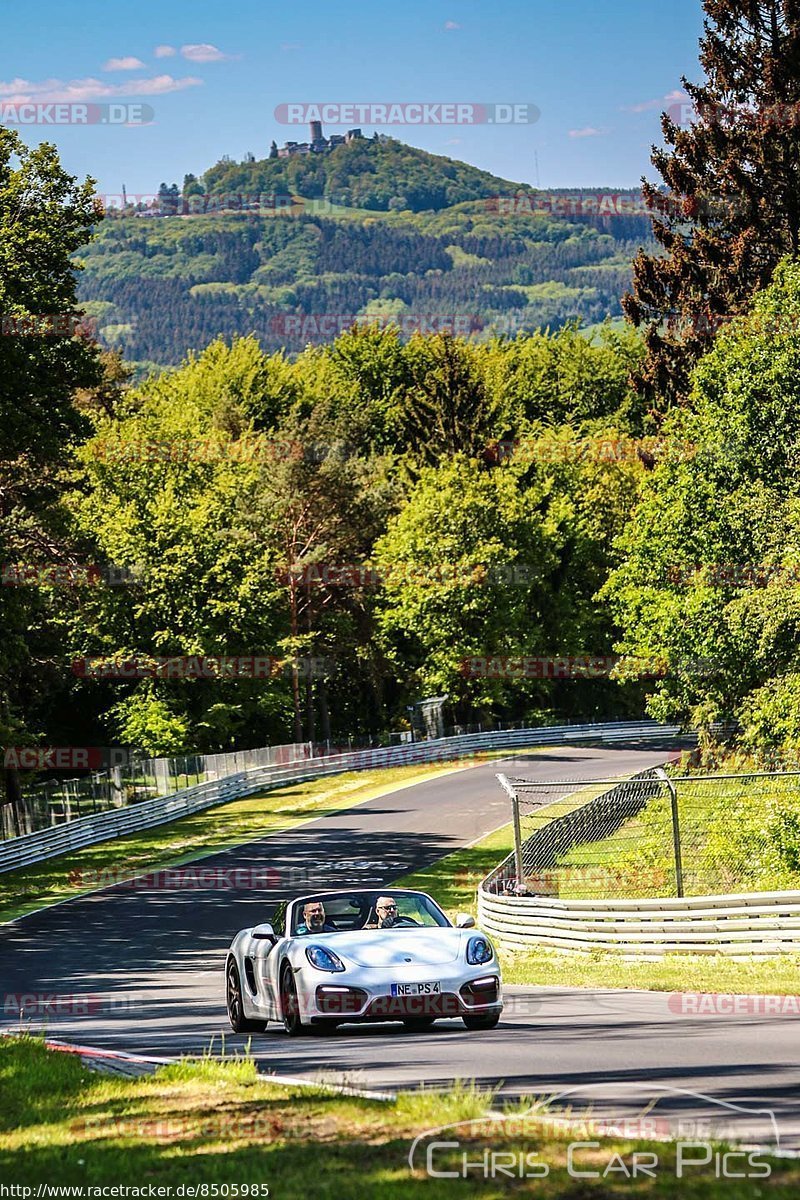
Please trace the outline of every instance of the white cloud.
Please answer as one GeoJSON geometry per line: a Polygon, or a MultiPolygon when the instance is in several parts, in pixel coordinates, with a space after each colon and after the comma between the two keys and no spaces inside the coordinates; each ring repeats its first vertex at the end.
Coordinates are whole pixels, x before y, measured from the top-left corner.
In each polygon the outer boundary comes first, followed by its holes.
{"type": "Polygon", "coordinates": [[[444,29],[447,31],[453,31],[461,29],[461,24],[451,20],[445,21],[444,29]]]}
{"type": "Polygon", "coordinates": [[[170,45],[162,44],[155,47],[154,52],[154,56],[157,58],[163,58],[175,56],[177,52],[175,47],[170,45]]]}
{"type": "Polygon", "coordinates": [[[131,80],[121,84],[113,84],[90,77],[68,81],[52,79],[36,82],[18,78],[8,82],[0,81],[0,97],[16,104],[35,102],[45,103],[66,102],[90,102],[118,96],[140,96],[161,95],[202,85],[202,80],[195,77],[176,79],[168,74],[153,77],[131,80]]]}
{"type": "Polygon", "coordinates": [[[593,137],[604,136],[608,131],[607,129],[588,126],[581,129],[575,129],[569,130],[569,137],[573,139],[579,139],[593,137]]]}
{"type": "Polygon", "coordinates": [[[667,105],[678,103],[686,103],[689,99],[688,95],[681,89],[677,89],[661,97],[645,101],[629,106],[623,106],[623,110],[638,113],[658,108],[662,108],[667,105]]]}
{"type": "Polygon", "coordinates": [[[108,60],[103,67],[103,70],[109,72],[144,69],[145,65],[140,59],[134,56],[126,56],[122,57],[113,57],[108,60]]]}
{"type": "Polygon", "coordinates": [[[301,44],[297,43],[282,43],[280,47],[281,51],[285,52],[298,51],[303,48],[301,44]]]}
{"type": "Polygon", "coordinates": [[[150,95],[165,94],[196,86],[202,86],[204,81],[199,78],[190,76],[178,79],[166,74],[145,79],[134,81],[127,85],[120,85],[120,94],[150,95]]]}
{"type": "Polygon", "coordinates": [[[180,52],[183,57],[190,61],[198,63],[203,63],[227,60],[232,57],[211,44],[187,44],[182,46],[180,52]]]}

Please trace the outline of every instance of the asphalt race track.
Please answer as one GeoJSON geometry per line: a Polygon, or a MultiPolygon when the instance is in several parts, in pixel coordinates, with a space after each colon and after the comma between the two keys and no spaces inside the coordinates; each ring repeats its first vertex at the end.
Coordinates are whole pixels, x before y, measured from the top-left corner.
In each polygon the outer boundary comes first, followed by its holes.
{"type": "MultiPolygon", "coordinates": [[[[661,748],[568,748],[473,766],[201,860],[224,886],[166,888],[157,876],[82,897],[0,928],[0,994],[3,998],[2,1028],[19,1028],[15,998],[34,995],[47,1012],[46,1017],[29,1008],[25,1023],[68,1041],[163,1057],[201,1051],[224,1033],[227,1051],[244,1046],[246,1038],[231,1034],[223,1006],[223,966],[226,947],[238,929],[268,918],[276,902],[289,893],[351,885],[379,886],[435,860],[507,822],[510,807],[494,776],[497,770],[544,779],[612,778],[663,762],[669,753],[661,748]],[[256,886],[227,886],[252,878],[256,886]]],[[[800,1150],[800,1016],[748,1013],[685,1014],[667,994],[532,987],[507,989],[507,1009],[496,1031],[469,1034],[459,1021],[442,1021],[425,1034],[410,1034],[398,1025],[341,1028],[335,1033],[288,1040],[276,1025],[252,1040],[261,1071],[337,1079],[383,1090],[471,1078],[501,1086],[504,1093],[560,1096],[578,1112],[591,1106],[612,1121],[641,1112],[646,1102],[657,1102],[651,1116],[672,1120],[671,1132],[702,1134],[710,1126],[748,1141],[775,1144],[800,1150]]]]}

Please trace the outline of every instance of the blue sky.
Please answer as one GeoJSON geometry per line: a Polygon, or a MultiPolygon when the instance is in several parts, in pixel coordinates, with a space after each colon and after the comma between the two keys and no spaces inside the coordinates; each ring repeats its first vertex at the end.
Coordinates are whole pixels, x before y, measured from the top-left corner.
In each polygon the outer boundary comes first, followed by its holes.
{"type": "MultiPolygon", "coordinates": [[[[108,0],[40,0],[24,7],[5,0],[0,65],[0,104],[60,101],[149,104],[156,116],[145,126],[26,126],[20,130],[26,142],[55,141],[67,170],[98,179],[98,192],[151,193],[163,181],[180,183],[185,172],[199,174],[225,154],[240,160],[248,150],[263,158],[271,141],[307,136],[275,120],[276,106],[292,102],[462,102],[535,104],[542,114],[535,124],[378,127],[403,141],[480,166],[506,178],[543,187],[635,186],[649,167],[649,147],[660,140],[659,112],[677,99],[681,73],[698,80],[697,46],[702,20],[700,0],[617,0],[606,6],[596,0],[457,0],[412,0],[386,5],[369,0],[280,2],[273,0],[140,0],[124,5],[108,0]]],[[[344,126],[326,126],[326,132],[344,132],[344,126]]]]}

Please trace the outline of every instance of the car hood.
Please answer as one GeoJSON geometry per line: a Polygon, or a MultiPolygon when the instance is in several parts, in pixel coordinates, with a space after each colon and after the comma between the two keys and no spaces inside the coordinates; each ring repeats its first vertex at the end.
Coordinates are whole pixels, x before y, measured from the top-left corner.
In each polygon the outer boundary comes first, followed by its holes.
{"type": "Polygon", "coordinates": [[[453,928],[437,927],[431,928],[376,930],[363,930],[331,934],[314,941],[327,945],[347,962],[366,968],[380,968],[409,965],[409,961],[427,966],[447,964],[459,959],[463,942],[463,931],[453,928]]]}

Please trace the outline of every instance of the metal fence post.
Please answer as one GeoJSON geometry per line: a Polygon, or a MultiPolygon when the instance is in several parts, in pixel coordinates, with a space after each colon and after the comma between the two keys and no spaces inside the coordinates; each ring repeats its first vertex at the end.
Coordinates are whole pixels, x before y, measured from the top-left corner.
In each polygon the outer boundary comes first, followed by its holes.
{"type": "Polygon", "coordinates": [[[514,841],[515,872],[518,886],[524,885],[524,865],[522,849],[522,843],[521,826],[518,796],[513,786],[504,774],[499,773],[495,776],[512,801],[512,813],[514,841]]]}
{"type": "Polygon", "coordinates": [[[673,835],[673,839],[676,885],[677,898],[684,898],[684,893],[681,848],[680,824],[677,791],[675,784],[667,775],[663,768],[658,767],[655,772],[660,780],[667,785],[670,793],[673,835]]]}
{"type": "Polygon", "coordinates": [[[524,883],[524,866],[523,862],[521,828],[519,805],[519,799],[515,792],[512,796],[512,801],[514,836],[515,854],[515,870],[518,887],[522,887],[524,883]]]}

